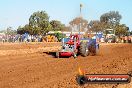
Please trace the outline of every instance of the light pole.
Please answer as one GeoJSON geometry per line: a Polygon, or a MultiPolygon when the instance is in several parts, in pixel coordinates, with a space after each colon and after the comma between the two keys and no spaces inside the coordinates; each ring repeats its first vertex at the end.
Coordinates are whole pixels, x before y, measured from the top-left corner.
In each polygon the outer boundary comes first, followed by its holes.
{"type": "Polygon", "coordinates": [[[80,5],[80,17],[82,17],[82,9],[83,5],[81,3],[80,5]]]}
{"type": "Polygon", "coordinates": [[[79,30],[79,34],[80,34],[82,21],[82,9],[83,5],[81,3],[80,6],[80,21],[79,30]]]}

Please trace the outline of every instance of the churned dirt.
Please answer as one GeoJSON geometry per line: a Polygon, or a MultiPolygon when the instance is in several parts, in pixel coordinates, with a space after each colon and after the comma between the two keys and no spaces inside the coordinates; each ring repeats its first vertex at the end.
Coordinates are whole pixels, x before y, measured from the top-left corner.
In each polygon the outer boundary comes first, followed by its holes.
{"type": "Polygon", "coordinates": [[[14,43],[8,43],[2,44],[1,42],[0,47],[0,88],[132,88],[132,83],[126,84],[86,84],[83,86],[79,86],[76,82],[75,78],[78,73],[78,69],[79,67],[87,73],[90,74],[125,74],[132,70],[132,44],[101,44],[99,54],[96,56],[92,56],[84,57],[78,56],[78,58],[76,59],[72,58],[74,57],[66,58],[55,58],[51,55],[42,52],[48,52],[58,50],[60,47],[60,43],[14,43]]]}

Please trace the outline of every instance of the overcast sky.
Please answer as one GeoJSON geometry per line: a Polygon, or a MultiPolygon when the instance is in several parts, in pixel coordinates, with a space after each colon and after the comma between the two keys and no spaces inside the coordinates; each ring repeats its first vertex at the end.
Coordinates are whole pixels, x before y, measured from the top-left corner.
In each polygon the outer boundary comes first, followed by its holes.
{"type": "Polygon", "coordinates": [[[43,10],[47,12],[50,17],[50,20],[56,19],[67,25],[68,25],[69,21],[70,21],[75,17],[79,16],[79,6],[81,2],[83,5],[82,13],[84,18],[88,20],[88,21],[93,20],[99,20],[101,14],[111,11],[119,11],[123,18],[121,19],[121,23],[125,24],[130,27],[131,31],[132,29],[132,0],[1,0],[0,3],[0,30],[2,30],[10,26],[14,28],[12,29],[17,29],[19,25],[23,26],[26,24],[28,24],[28,20],[31,14],[34,12],[43,10]]]}

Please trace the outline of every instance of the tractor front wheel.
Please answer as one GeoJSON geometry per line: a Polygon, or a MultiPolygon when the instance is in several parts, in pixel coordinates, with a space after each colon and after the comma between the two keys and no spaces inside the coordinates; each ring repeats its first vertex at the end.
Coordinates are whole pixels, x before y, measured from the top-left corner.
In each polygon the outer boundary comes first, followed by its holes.
{"type": "Polygon", "coordinates": [[[56,52],[56,58],[59,58],[59,52],[56,52]]]}

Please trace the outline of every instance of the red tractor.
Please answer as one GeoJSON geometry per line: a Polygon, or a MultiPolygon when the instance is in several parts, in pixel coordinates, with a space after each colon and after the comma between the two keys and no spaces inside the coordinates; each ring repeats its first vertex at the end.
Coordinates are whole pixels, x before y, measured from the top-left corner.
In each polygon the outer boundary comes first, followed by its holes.
{"type": "Polygon", "coordinates": [[[79,54],[85,57],[89,55],[91,52],[92,55],[96,55],[99,48],[99,44],[97,44],[96,39],[86,38],[81,38],[81,35],[77,34],[73,35],[69,35],[71,36],[68,38],[63,38],[62,41],[62,49],[60,51],[56,52],[56,57],[59,57],[57,58],[62,57],[68,57],[72,56],[77,57],[78,54],[79,56],[79,54]]]}

